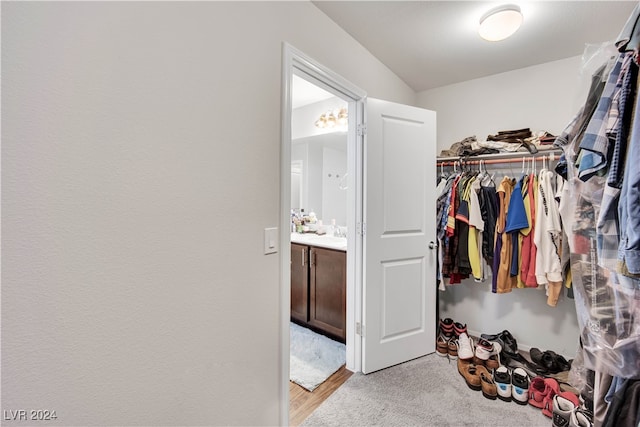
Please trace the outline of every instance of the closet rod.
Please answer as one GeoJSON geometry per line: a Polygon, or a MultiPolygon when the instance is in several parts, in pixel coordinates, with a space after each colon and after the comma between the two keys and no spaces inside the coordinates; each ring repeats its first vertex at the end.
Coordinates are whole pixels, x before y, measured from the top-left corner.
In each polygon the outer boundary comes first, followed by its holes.
{"type": "Polygon", "coordinates": [[[483,165],[484,164],[490,164],[513,163],[521,163],[523,160],[523,158],[526,159],[526,162],[547,160],[548,161],[554,161],[558,157],[545,155],[543,156],[530,156],[522,157],[518,158],[496,159],[466,160],[462,159],[454,161],[447,161],[437,162],[436,166],[441,166],[468,165],[478,165],[481,161],[483,165]]]}
{"type": "Polygon", "coordinates": [[[489,154],[482,154],[470,156],[439,156],[435,159],[440,162],[451,161],[457,161],[466,159],[479,160],[510,159],[512,158],[520,160],[524,157],[529,158],[536,156],[550,156],[559,157],[563,154],[561,149],[553,148],[554,149],[541,150],[534,154],[524,151],[508,152],[504,152],[489,154]]]}

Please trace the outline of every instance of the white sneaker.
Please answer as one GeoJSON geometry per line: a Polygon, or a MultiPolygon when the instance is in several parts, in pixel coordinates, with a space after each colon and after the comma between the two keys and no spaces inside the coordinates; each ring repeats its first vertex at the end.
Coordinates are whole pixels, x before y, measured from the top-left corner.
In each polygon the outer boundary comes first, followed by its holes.
{"type": "Polygon", "coordinates": [[[569,427],[593,427],[592,415],[587,411],[579,407],[573,410],[571,414],[570,418],[569,427]]]}
{"type": "Polygon", "coordinates": [[[523,405],[527,405],[529,398],[529,390],[530,382],[529,377],[525,370],[519,367],[514,369],[512,373],[512,397],[514,402],[523,405]]]}
{"type": "MultiPolygon", "coordinates": [[[[500,356],[502,349],[501,345],[497,342],[493,342],[493,349],[489,357],[485,362],[485,366],[489,369],[493,369],[494,370],[503,365],[500,356]]],[[[477,349],[476,352],[477,354],[477,349]]]]}
{"type": "Polygon", "coordinates": [[[494,380],[497,387],[498,398],[504,401],[508,402],[512,400],[512,392],[511,375],[508,368],[504,366],[501,366],[494,370],[493,376],[494,380]]]}
{"type": "Polygon", "coordinates": [[[474,354],[474,346],[473,339],[469,337],[466,333],[462,333],[459,337],[458,342],[458,358],[464,360],[468,360],[473,358],[474,354]]]}
{"type": "Polygon", "coordinates": [[[493,343],[481,338],[478,342],[476,346],[475,353],[476,357],[481,360],[484,361],[488,360],[491,355],[493,354],[494,350],[494,345],[493,343]]]}
{"type": "Polygon", "coordinates": [[[570,425],[570,420],[572,412],[574,412],[576,407],[575,403],[563,396],[556,394],[552,400],[552,427],[566,427],[570,425]]]}

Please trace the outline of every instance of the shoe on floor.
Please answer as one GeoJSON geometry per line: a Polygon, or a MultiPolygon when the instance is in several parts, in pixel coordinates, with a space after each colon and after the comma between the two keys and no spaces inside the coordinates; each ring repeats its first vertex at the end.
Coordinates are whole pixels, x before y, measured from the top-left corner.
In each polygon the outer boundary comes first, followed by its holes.
{"type": "Polygon", "coordinates": [[[542,412],[546,417],[552,418],[553,414],[553,399],[556,395],[560,393],[559,384],[554,378],[545,378],[544,381],[547,392],[543,402],[542,412]]]}
{"type": "Polygon", "coordinates": [[[459,340],[454,337],[452,337],[448,342],[448,350],[447,348],[449,358],[454,360],[458,358],[458,341],[459,340]]]}
{"type": "Polygon", "coordinates": [[[508,368],[504,366],[501,366],[494,370],[493,377],[497,390],[497,397],[502,400],[508,402],[512,400],[512,392],[511,375],[508,368]]]}
{"type": "Polygon", "coordinates": [[[529,354],[532,362],[537,365],[541,367],[547,371],[552,373],[556,373],[560,372],[560,368],[556,360],[553,356],[554,353],[548,351],[544,351],[544,352],[537,348],[534,347],[530,349],[529,354]]]}
{"type": "Polygon", "coordinates": [[[495,335],[487,334],[481,334],[481,338],[483,338],[488,341],[495,342],[500,342],[502,349],[511,353],[517,353],[518,349],[516,340],[508,330],[505,330],[495,335]]]}
{"type": "Polygon", "coordinates": [[[463,363],[458,365],[461,371],[459,371],[465,380],[469,388],[473,390],[478,391],[482,389],[480,374],[480,371],[478,370],[478,366],[471,363],[467,364],[463,363]]]}
{"type": "Polygon", "coordinates": [[[500,355],[502,352],[502,348],[500,344],[496,342],[493,342],[493,349],[485,363],[485,366],[490,370],[494,370],[499,368],[502,364],[500,355]]]}
{"type": "Polygon", "coordinates": [[[495,400],[497,396],[497,387],[494,381],[490,372],[484,366],[480,366],[476,365],[476,371],[480,374],[481,387],[482,393],[484,397],[488,399],[495,400]]]}
{"type": "Polygon", "coordinates": [[[441,333],[440,333],[437,338],[436,343],[436,351],[437,355],[444,357],[448,356],[448,349],[449,339],[446,337],[441,333]]]}
{"type": "Polygon", "coordinates": [[[550,350],[544,351],[534,347],[529,352],[532,362],[542,367],[553,374],[561,372],[568,371],[572,364],[562,356],[550,350]]]}
{"type": "Polygon", "coordinates": [[[440,319],[439,324],[439,328],[441,333],[446,337],[452,337],[454,333],[454,321],[450,318],[446,318],[444,319],[440,319]]]}
{"type": "Polygon", "coordinates": [[[466,360],[458,358],[457,363],[458,373],[459,371],[460,375],[464,377],[464,375],[463,373],[467,366],[473,363],[469,360],[466,360]]]}
{"type": "Polygon", "coordinates": [[[593,427],[593,415],[587,410],[581,407],[577,407],[571,414],[569,426],[572,427],[593,427]]]}
{"type": "Polygon", "coordinates": [[[464,333],[466,334],[467,332],[467,326],[466,324],[462,324],[458,322],[455,322],[454,325],[453,329],[455,336],[459,337],[460,335],[464,333]]]}
{"type": "Polygon", "coordinates": [[[552,415],[552,402],[553,396],[559,392],[559,385],[555,379],[551,378],[546,378],[539,376],[532,379],[531,382],[529,392],[529,404],[537,408],[542,409],[544,414],[550,418],[552,415]]]}
{"type": "Polygon", "coordinates": [[[552,427],[565,427],[569,426],[571,415],[579,404],[578,398],[575,394],[568,392],[564,392],[557,394],[553,397],[553,406],[552,427]]]}
{"type": "Polygon", "coordinates": [[[556,361],[561,372],[569,371],[571,368],[571,366],[573,359],[571,359],[567,361],[562,355],[558,355],[552,352],[554,354],[555,354],[556,361]]]}
{"type": "Polygon", "coordinates": [[[532,363],[519,353],[511,353],[503,348],[501,355],[502,360],[505,365],[513,369],[518,368],[523,368],[530,378],[534,378],[538,376],[543,375],[548,372],[540,366],[532,363]]]}
{"type": "Polygon", "coordinates": [[[480,365],[484,366],[484,361],[480,359],[474,354],[473,358],[472,359],[472,363],[477,364],[475,365],[480,365]]]}
{"type": "Polygon", "coordinates": [[[471,360],[474,355],[474,346],[473,339],[469,337],[466,333],[462,333],[458,339],[458,349],[457,353],[459,358],[466,360],[471,360]]]}
{"type": "Polygon", "coordinates": [[[538,376],[531,380],[529,391],[529,404],[537,408],[542,409],[547,392],[544,381],[544,377],[538,376]]]}
{"type": "Polygon", "coordinates": [[[475,354],[476,357],[481,360],[486,361],[492,353],[494,349],[494,345],[493,343],[481,338],[478,341],[476,345],[475,354]]]}
{"type": "Polygon", "coordinates": [[[530,384],[529,377],[524,369],[520,368],[517,368],[513,370],[511,377],[512,389],[512,397],[514,402],[524,406],[528,403],[529,397],[530,384]]]}

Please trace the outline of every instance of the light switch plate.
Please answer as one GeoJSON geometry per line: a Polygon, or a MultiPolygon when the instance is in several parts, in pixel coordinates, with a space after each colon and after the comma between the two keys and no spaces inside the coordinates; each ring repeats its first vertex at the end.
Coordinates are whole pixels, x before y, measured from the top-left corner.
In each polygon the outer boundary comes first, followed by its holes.
{"type": "Polygon", "coordinates": [[[278,234],[278,230],[277,226],[272,228],[264,228],[264,253],[266,254],[277,253],[279,244],[278,234]]]}

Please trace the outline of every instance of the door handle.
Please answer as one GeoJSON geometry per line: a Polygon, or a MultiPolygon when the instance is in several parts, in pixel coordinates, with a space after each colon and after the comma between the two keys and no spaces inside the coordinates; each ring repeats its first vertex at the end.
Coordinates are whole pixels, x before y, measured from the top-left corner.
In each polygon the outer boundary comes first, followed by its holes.
{"type": "Polygon", "coordinates": [[[302,264],[303,268],[305,265],[306,251],[307,250],[303,248],[302,251],[302,264]]]}
{"type": "Polygon", "coordinates": [[[432,250],[438,248],[438,243],[431,241],[429,244],[429,248],[432,250]]]}

